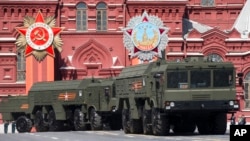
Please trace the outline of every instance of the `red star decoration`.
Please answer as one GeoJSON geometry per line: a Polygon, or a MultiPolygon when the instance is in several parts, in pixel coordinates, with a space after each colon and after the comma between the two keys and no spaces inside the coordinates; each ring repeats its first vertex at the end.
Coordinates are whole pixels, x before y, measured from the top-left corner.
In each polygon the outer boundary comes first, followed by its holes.
{"type": "MultiPolygon", "coordinates": [[[[165,34],[166,28],[160,27],[159,28],[159,32],[161,36],[164,34],[165,34]]],[[[131,37],[132,36],[133,28],[127,28],[126,30],[127,34],[131,37]]],[[[142,21],[140,22],[149,22],[148,15],[144,15],[142,18],[142,21]]],[[[139,49],[135,46],[134,47],[134,53],[135,53],[139,51],[141,50],[139,49]]],[[[152,50],[152,51],[157,52],[158,52],[158,48],[157,47],[152,50]]]]}
{"type": "MultiPolygon", "coordinates": [[[[35,22],[36,23],[44,23],[44,18],[41,12],[39,11],[36,17],[35,22]]],[[[53,37],[54,37],[58,34],[64,29],[60,27],[51,27],[51,29],[53,33],[53,37]]],[[[29,28],[23,27],[19,27],[15,29],[21,34],[25,36],[26,36],[27,32],[27,29],[29,28]]],[[[55,53],[54,55],[54,50],[51,42],[51,45],[45,49],[48,54],[54,57],[55,53]]],[[[27,45],[25,50],[25,54],[26,56],[30,54],[31,54],[34,49],[28,44],[27,45]]],[[[44,42],[35,41],[37,42],[32,42],[38,45],[44,44],[42,43],[44,42]]],[[[30,36],[33,37],[31,36],[35,36],[31,34],[30,36]]],[[[48,34],[45,35],[48,36],[48,34]]],[[[44,37],[47,38],[49,37],[44,37]]]]}

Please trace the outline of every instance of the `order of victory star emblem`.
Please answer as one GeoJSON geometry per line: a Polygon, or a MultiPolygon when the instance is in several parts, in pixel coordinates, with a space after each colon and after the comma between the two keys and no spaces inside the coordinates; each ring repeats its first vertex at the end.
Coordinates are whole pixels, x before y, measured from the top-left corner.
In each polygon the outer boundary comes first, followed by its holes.
{"type": "Polygon", "coordinates": [[[165,49],[168,42],[168,38],[166,33],[168,32],[168,28],[167,28],[163,26],[163,22],[157,17],[156,16],[148,15],[147,12],[143,12],[142,16],[137,16],[131,19],[129,22],[127,27],[123,29],[124,34],[123,39],[125,47],[129,50],[131,57],[133,57],[137,56],[140,60],[147,61],[145,60],[149,61],[152,60],[154,56],[161,57],[162,57],[161,51],[165,49]]]}
{"type": "Polygon", "coordinates": [[[52,56],[53,57],[55,56],[54,52],[54,48],[57,48],[60,53],[62,51],[61,47],[63,43],[62,42],[61,38],[59,37],[59,33],[64,29],[60,27],[55,27],[55,19],[52,17],[48,17],[44,19],[41,12],[39,11],[35,20],[34,18],[28,16],[24,17],[24,27],[17,27],[16,29],[20,34],[16,42],[16,44],[18,48],[18,50],[25,50],[25,55],[27,56],[31,54],[33,54],[35,58],[39,61],[43,60],[47,54],[52,56]]]}

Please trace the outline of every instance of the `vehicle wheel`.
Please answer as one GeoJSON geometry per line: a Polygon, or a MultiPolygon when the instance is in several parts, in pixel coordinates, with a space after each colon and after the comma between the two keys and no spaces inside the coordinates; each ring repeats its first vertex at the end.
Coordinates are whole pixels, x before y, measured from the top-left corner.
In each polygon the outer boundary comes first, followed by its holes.
{"type": "Polygon", "coordinates": [[[129,123],[130,125],[129,124],[130,129],[130,133],[135,134],[139,134],[143,132],[142,125],[142,121],[139,119],[130,119],[129,123]]]}
{"type": "Polygon", "coordinates": [[[101,119],[102,120],[100,116],[99,116],[94,108],[92,108],[90,114],[90,118],[91,130],[102,130],[103,126],[102,123],[101,119]]]}
{"type": "Polygon", "coordinates": [[[49,110],[48,118],[49,130],[52,131],[58,131],[62,130],[63,123],[57,120],[56,121],[56,116],[54,111],[52,109],[50,112],[49,110]]]}
{"type": "Polygon", "coordinates": [[[111,130],[118,130],[122,129],[122,120],[121,113],[112,113],[111,118],[109,121],[110,126],[111,130]]]}
{"type": "Polygon", "coordinates": [[[215,115],[214,117],[214,121],[213,124],[214,122],[212,133],[215,134],[225,134],[227,126],[227,115],[224,113],[219,113],[215,115]]]}
{"type": "Polygon", "coordinates": [[[190,120],[183,120],[182,122],[181,118],[178,122],[179,123],[175,123],[173,128],[173,132],[177,134],[182,133],[194,133],[194,132],[196,128],[196,126],[194,122],[190,120]]]}
{"type": "Polygon", "coordinates": [[[151,111],[149,110],[143,109],[143,120],[142,118],[143,124],[143,133],[147,135],[151,135],[152,133],[151,118],[151,111]]]}
{"type": "Polygon", "coordinates": [[[212,134],[211,133],[212,129],[211,122],[209,119],[210,118],[204,118],[206,119],[202,119],[198,121],[197,122],[198,132],[202,135],[212,134]]]}
{"type": "Polygon", "coordinates": [[[30,132],[32,128],[32,121],[25,116],[21,116],[17,119],[16,124],[16,128],[18,132],[22,133],[26,132],[30,132]]]}
{"type": "Polygon", "coordinates": [[[162,115],[161,115],[159,110],[154,108],[152,108],[152,130],[154,135],[161,136],[169,134],[170,126],[167,118],[165,114],[164,116],[162,115]]]}
{"type": "Polygon", "coordinates": [[[43,117],[43,116],[42,112],[38,110],[35,115],[34,124],[37,132],[43,132],[48,131],[48,125],[45,121],[43,117]]]}
{"type": "Polygon", "coordinates": [[[86,130],[86,127],[84,121],[84,115],[80,109],[76,109],[74,113],[74,127],[76,131],[82,130],[86,130]]]}
{"type": "Polygon", "coordinates": [[[122,114],[122,122],[124,133],[126,134],[130,133],[129,120],[129,116],[128,109],[123,109],[122,114]]]}

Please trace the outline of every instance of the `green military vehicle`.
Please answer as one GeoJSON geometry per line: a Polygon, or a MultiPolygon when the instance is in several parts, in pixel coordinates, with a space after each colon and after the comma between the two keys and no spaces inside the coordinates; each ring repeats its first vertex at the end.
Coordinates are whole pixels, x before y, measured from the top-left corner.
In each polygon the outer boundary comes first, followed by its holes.
{"type": "Polygon", "coordinates": [[[238,101],[236,99],[235,79],[236,73],[233,64],[229,62],[214,62],[198,58],[189,58],[184,61],[174,62],[166,62],[165,60],[124,68],[119,76],[115,79],[92,79],[44,82],[35,83],[32,87],[27,96],[10,97],[0,102],[0,111],[3,115],[3,120],[16,120],[16,127],[19,132],[29,132],[34,125],[38,131],[58,131],[67,129],[72,130],[84,130],[88,128],[95,130],[100,130],[105,128],[112,129],[120,129],[122,124],[125,133],[139,133],[159,135],[167,135],[171,129],[176,133],[192,133],[197,127],[200,134],[224,134],[226,130],[227,118],[227,114],[236,112],[239,107],[238,101]]]}
{"type": "Polygon", "coordinates": [[[0,112],[4,121],[17,121],[16,124],[17,130],[21,132],[22,132],[22,130],[30,131],[32,127],[32,121],[30,120],[29,105],[28,100],[28,96],[9,96],[7,97],[2,99],[2,100],[0,103],[0,112]],[[25,121],[25,125],[21,124],[25,121]]]}
{"type": "MultiPolygon", "coordinates": [[[[28,96],[23,102],[26,102],[26,111],[19,116],[14,113],[13,108],[7,111],[6,107],[1,104],[0,103],[0,107],[5,110],[0,110],[0,112],[5,111],[12,120],[16,120],[16,125],[19,132],[29,132],[31,129],[33,123],[37,131],[50,131],[73,130],[85,130],[89,128],[93,130],[100,130],[105,128],[114,129],[121,128],[117,126],[113,123],[120,119],[120,113],[116,111],[116,100],[114,92],[114,80],[110,79],[109,80],[99,79],[85,79],[83,80],[57,81],[51,82],[43,82],[35,83],[30,90],[28,96]]],[[[10,103],[8,103],[8,107],[16,107],[18,105],[10,103]]],[[[20,112],[20,109],[15,110],[20,112]]],[[[4,119],[6,117],[4,112],[4,119]]]]}
{"type": "Polygon", "coordinates": [[[228,62],[214,62],[198,57],[194,57],[181,61],[175,62],[159,61],[125,68],[116,79],[116,96],[118,100],[118,109],[122,109],[122,120],[123,128],[125,133],[139,133],[159,135],[168,135],[171,129],[175,133],[193,133],[197,127],[200,134],[224,134],[227,126],[227,114],[235,112],[239,109],[239,104],[236,99],[235,76],[235,69],[232,63],[228,62]]]}
{"type": "Polygon", "coordinates": [[[112,79],[107,79],[103,80],[99,83],[90,83],[86,89],[86,101],[88,101],[88,107],[89,119],[91,127],[92,130],[109,129],[114,130],[118,130],[122,128],[121,119],[121,112],[117,110],[116,103],[117,103],[115,87],[115,79],[110,78],[112,79]]]}

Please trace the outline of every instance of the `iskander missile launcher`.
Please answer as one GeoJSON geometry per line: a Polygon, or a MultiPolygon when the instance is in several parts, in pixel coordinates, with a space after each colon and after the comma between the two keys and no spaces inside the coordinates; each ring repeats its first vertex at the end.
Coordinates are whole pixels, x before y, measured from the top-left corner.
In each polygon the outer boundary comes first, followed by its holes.
{"type": "Polygon", "coordinates": [[[85,129],[100,130],[106,128],[111,129],[115,129],[122,128],[115,122],[119,121],[120,113],[116,111],[116,100],[114,92],[114,79],[100,79],[88,78],[90,79],[78,80],[57,81],[49,82],[39,82],[34,84],[31,88],[27,97],[22,97],[22,101],[20,97],[13,98],[15,99],[19,99],[18,104],[13,104],[15,103],[13,99],[8,99],[9,100],[8,104],[3,102],[0,103],[2,110],[0,108],[0,112],[3,112],[4,119],[16,120],[16,124],[18,132],[29,132],[34,125],[38,132],[50,131],[73,130],[87,130],[85,129]],[[17,115],[16,112],[20,113],[22,114],[17,115]],[[7,105],[9,106],[4,106],[3,104],[7,105]]]}
{"type": "Polygon", "coordinates": [[[174,61],[170,62],[163,60],[141,65],[124,68],[121,73],[116,79],[116,94],[118,102],[118,109],[122,110],[122,118],[123,128],[125,133],[139,133],[159,135],[168,135],[171,128],[176,133],[193,133],[197,127],[200,134],[224,134],[227,126],[227,114],[237,111],[239,107],[239,103],[236,99],[235,76],[236,76],[234,65],[229,62],[213,62],[209,60],[197,57],[193,58],[189,58],[182,61],[174,61]]]}
{"type": "MultiPolygon", "coordinates": [[[[120,129],[122,124],[125,133],[139,133],[159,135],[168,135],[171,129],[176,133],[192,133],[197,128],[200,134],[224,134],[226,130],[227,120],[227,114],[236,112],[239,108],[239,104],[236,99],[236,72],[233,64],[229,62],[213,62],[213,61],[197,57],[195,58],[188,58],[182,61],[169,61],[161,60],[154,62],[124,68],[118,77],[107,79],[101,79],[91,78],[80,80],[73,80],[35,83],[30,90],[28,96],[11,97],[0,102],[0,113],[3,113],[3,120],[15,120],[18,132],[29,132],[34,125],[37,131],[83,130],[90,129],[94,130],[111,129],[120,129]]],[[[239,76],[243,74],[237,74],[239,76]]]]}
{"type": "Polygon", "coordinates": [[[2,118],[5,122],[16,121],[16,126],[18,131],[21,132],[24,130],[26,131],[30,131],[32,127],[32,123],[30,115],[29,105],[28,96],[7,96],[9,97],[4,97],[0,102],[0,113],[2,114],[2,118]],[[26,124],[23,124],[24,123],[26,124]]]}

